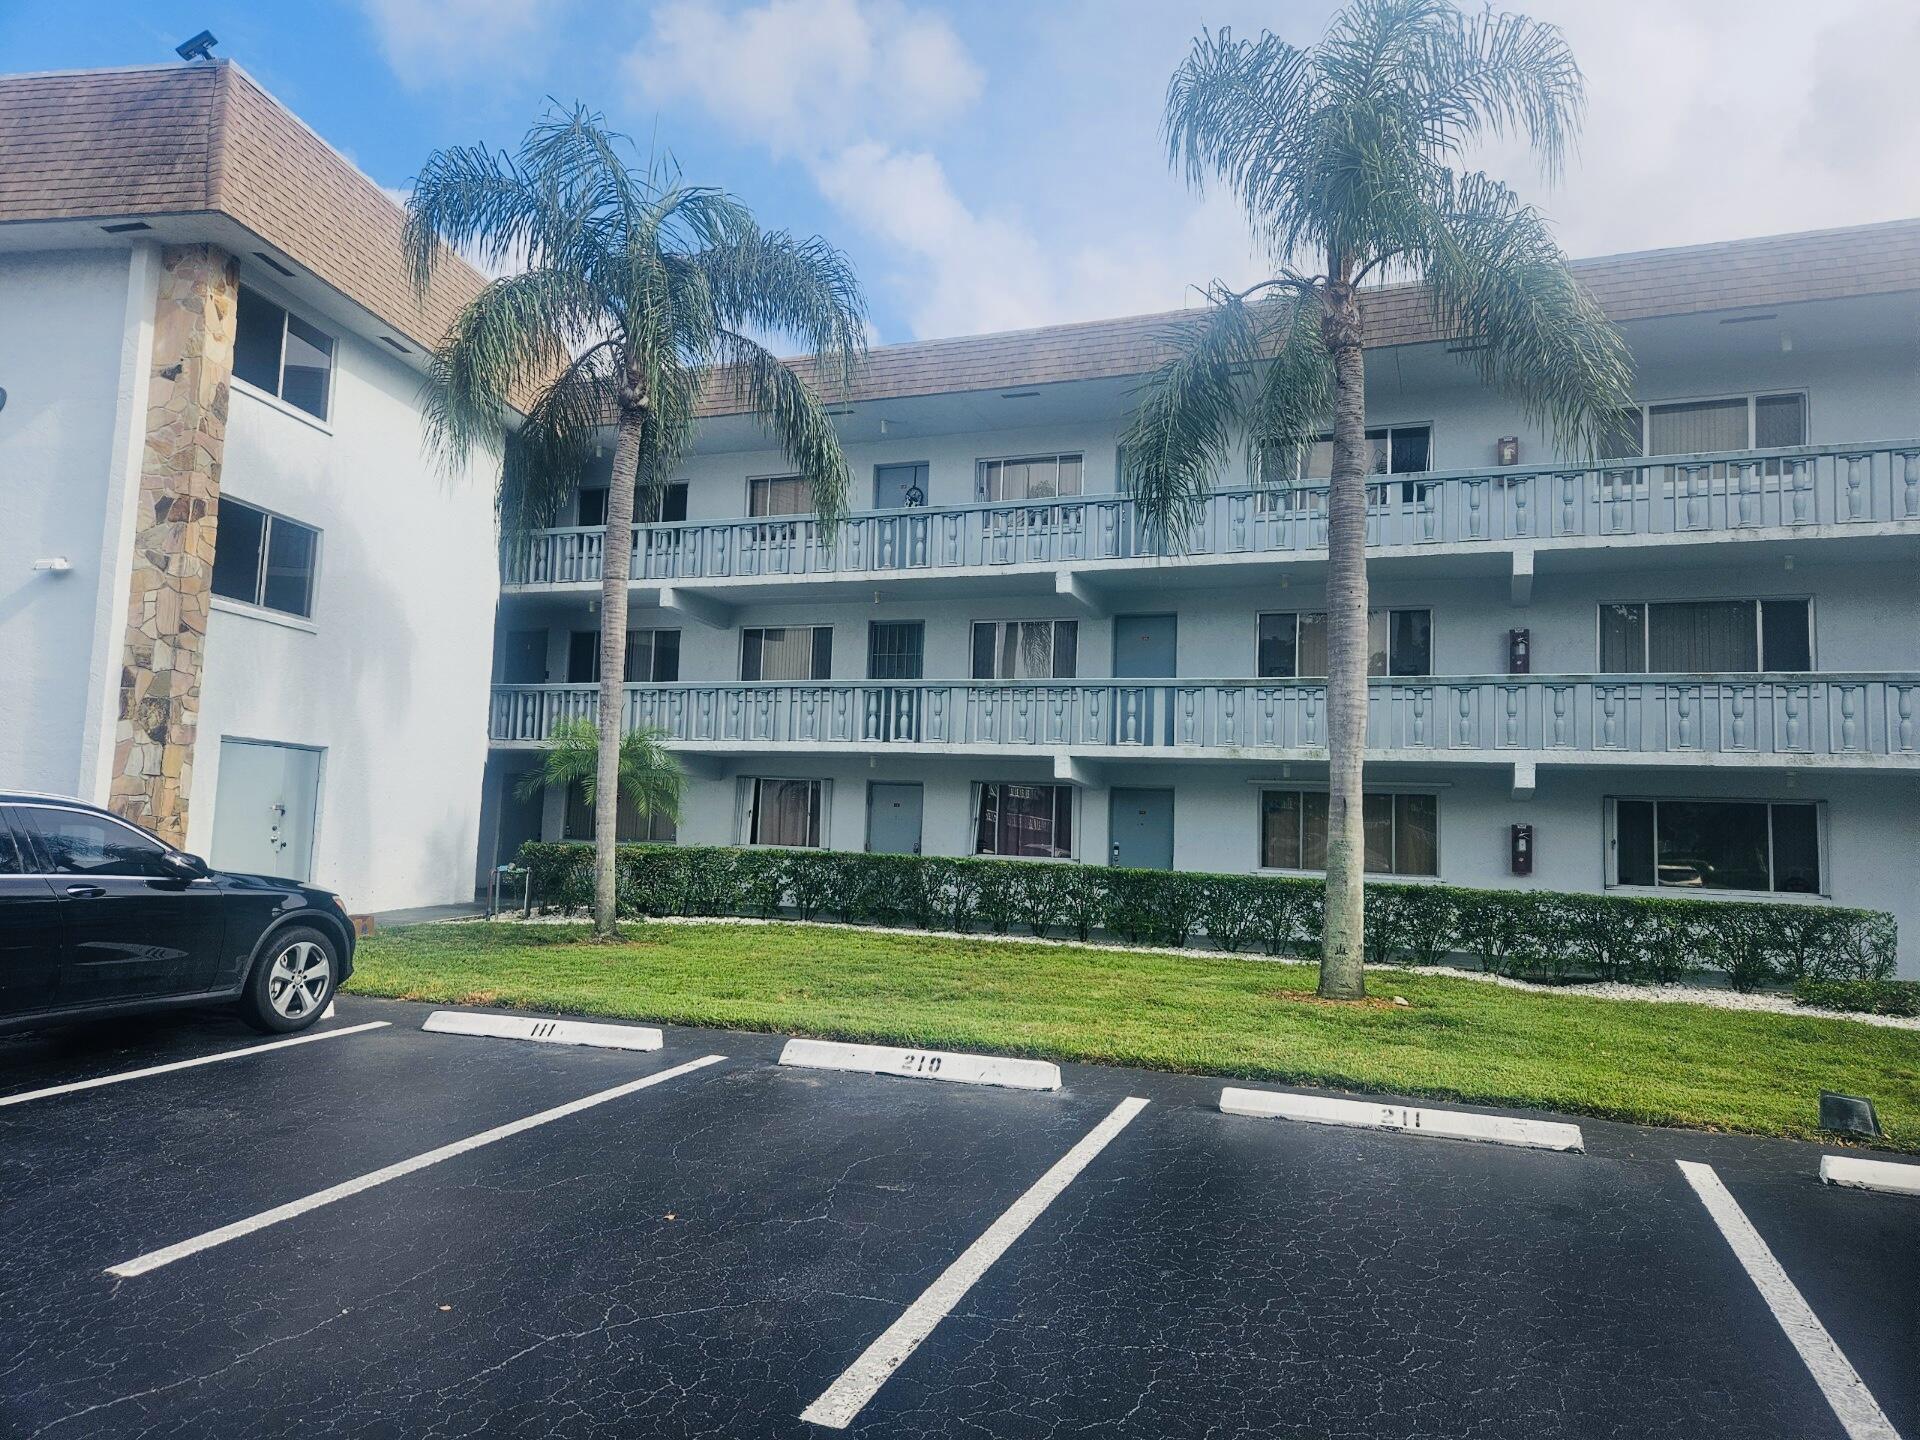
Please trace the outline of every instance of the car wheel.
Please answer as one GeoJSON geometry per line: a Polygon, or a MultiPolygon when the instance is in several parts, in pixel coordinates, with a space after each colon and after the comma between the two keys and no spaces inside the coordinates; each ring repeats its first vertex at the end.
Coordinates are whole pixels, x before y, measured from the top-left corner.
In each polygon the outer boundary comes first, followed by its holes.
{"type": "Polygon", "coordinates": [[[335,942],[317,929],[297,927],[274,933],[253,969],[241,1002],[241,1015],[252,1027],[266,1032],[287,1033],[305,1029],[318,1019],[332,999],[338,971],[335,942]]]}

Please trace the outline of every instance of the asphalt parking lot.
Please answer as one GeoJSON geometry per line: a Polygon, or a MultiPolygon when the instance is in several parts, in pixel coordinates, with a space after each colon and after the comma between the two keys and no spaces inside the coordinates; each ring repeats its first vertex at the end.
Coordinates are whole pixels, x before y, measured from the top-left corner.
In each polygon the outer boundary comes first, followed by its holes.
{"type": "Polygon", "coordinates": [[[640,1054],[421,1032],[428,1007],[348,998],[315,1039],[275,1048],[221,1016],[181,1017],[0,1039],[0,1434],[11,1436],[824,1436],[945,1437],[1787,1437],[1920,1440],[1920,1199],[1821,1186],[1816,1146],[1583,1122],[1586,1154],[1535,1151],[1220,1114],[1220,1081],[1068,1066],[1061,1091],[1033,1093],[778,1066],[779,1037],[667,1029],[665,1049],[640,1054]],[[1746,1261],[1680,1165],[1705,1164],[1811,1315],[1814,1331],[1746,1261]],[[84,1082],[231,1053],[235,1057],[80,1089],[84,1082]]]}

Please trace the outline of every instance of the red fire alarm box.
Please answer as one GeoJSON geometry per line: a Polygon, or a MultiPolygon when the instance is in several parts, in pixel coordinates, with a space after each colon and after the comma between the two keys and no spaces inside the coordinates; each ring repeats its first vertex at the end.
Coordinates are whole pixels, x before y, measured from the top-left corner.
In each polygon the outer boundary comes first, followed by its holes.
{"type": "Polygon", "coordinates": [[[1529,824],[1515,823],[1510,828],[1510,870],[1513,875],[1531,875],[1533,868],[1533,827],[1529,824]]]}
{"type": "Polygon", "coordinates": [[[1530,630],[1526,628],[1516,628],[1509,631],[1509,650],[1508,673],[1516,675],[1530,674],[1530,630]]]}

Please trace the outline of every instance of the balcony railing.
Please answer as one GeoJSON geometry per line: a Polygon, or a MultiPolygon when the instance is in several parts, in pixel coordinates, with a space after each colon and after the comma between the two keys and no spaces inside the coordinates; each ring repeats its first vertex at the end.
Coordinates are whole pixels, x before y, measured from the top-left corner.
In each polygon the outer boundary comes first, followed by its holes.
{"type": "MultiPolygon", "coordinates": [[[[1370,485],[1368,544],[1377,547],[1425,547],[1494,542],[1542,542],[1627,536],[1720,534],[1920,520],[1920,444],[1920,440],[1859,446],[1798,447],[1561,466],[1428,474],[1370,485]]],[[[853,514],[827,539],[818,523],[804,517],[645,525],[634,527],[634,581],[663,583],[760,576],[854,576],[1020,565],[1084,564],[1177,555],[1193,557],[1308,554],[1326,548],[1326,486],[1309,484],[1286,489],[1232,489],[1211,493],[1195,526],[1176,543],[1145,528],[1129,498],[1115,494],[853,514]]],[[[537,531],[503,553],[503,579],[516,586],[599,581],[603,531],[571,528],[537,531]]]]}
{"type": "MultiPolygon", "coordinates": [[[[1177,680],[1157,682],[1089,681],[690,683],[626,687],[623,725],[658,727],[679,744],[707,748],[825,745],[1112,750],[1167,748],[1215,753],[1320,750],[1326,746],[1325,682],[1310,680],[1177,680]]],[[[1681,675],[1392,678],[1370,682],[1368,747],[1389,753],[1587,752],[1595,755],[1792,757],[1920,761],[1920,674],[1765,674],[1738,677],[1681,675]]],[[[597,687],[589,685],[495,686],[490,734],[497,743],[539,742],[562,720],[597,715],[597,687]]]]}

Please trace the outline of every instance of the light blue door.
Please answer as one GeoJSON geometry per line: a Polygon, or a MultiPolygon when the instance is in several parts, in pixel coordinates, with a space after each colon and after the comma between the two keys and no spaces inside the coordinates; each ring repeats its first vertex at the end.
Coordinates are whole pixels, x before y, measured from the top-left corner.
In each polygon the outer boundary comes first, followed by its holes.
{"type": "Polygon", "coordinates": [[[1168,789],[1115,788],[1110,793],[1110,851],[1112,865],[1131,868],[1172,869],[1174,853],[1174,792],[1168,789]]]}
{"type": "Polygon", "coordinates": [[[1177,674],[1177,626],[1174,614],[1115,616],[1114,623],[1113,674],[1117,681],[1114,710],[1117,744],[1170,745],[1173,713],[1169,690],[1163,685],[1126,685],[1128,679],[1172,680],[1177,674]]]}
{"type": "Polygon", "coordinates": [[[920,854],[923,787],[916,783],[876,783],[868,786],[868,851],[872,853],[920,854]]]}

